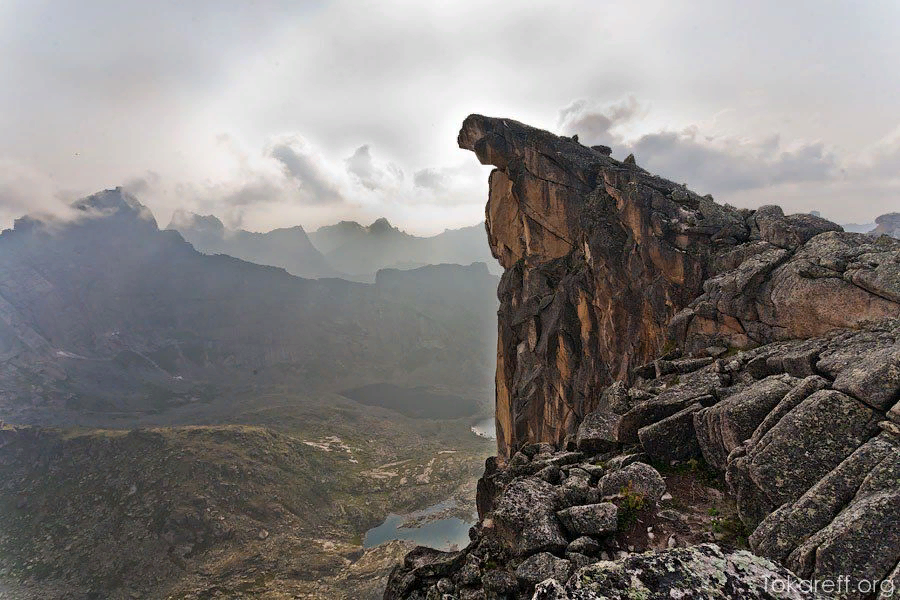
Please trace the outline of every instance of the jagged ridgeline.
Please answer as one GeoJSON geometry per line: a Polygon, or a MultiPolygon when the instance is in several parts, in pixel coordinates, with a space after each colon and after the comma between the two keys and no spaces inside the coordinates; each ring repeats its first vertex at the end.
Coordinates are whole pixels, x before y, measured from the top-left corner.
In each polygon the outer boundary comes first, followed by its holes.
{"type": "Polygon", "coordinates": [[[383,271],[375,284],[366,285],[332,278],[312,280],[292,276],[283,269],[255,264],[224,255],[201,255],[175,231],[159,229],[149,210],[120,188],[96,194],[75,203],[72,218],[64,222],[22,218],[0,237],[0,412],[5,420],[19,424],[120,426],[151,423],[207,422],[233,418],[280,385],[294,394],[312,394],[379,382],[460,390],[475,398],[490,385],[492,330],[481,326],[486,319],[493,320],[496,279],[483,264],[430,266],[399,273],[383,271]],[[418,288],[434,289],[434,280],[466,282],[439,293],[408,292],[418,288]],[[163,414],[176,415],[155,420],[150,417],[163,414]]]}
{"type": "Polygon", "coordinates": [[[417,549],[394,571],[384,598],[532,598],[804,598],[808,597],[897,598],[900,578],[900,241],[887,236],[855,234],[814,215],[786,215],[776,205],[741,211],[646,172],[632,155],[620,163],[606,146],[590,146],[509,120],[472,115],[464,122],[457,142],[495,169],[489,179],[486,225],[491,249],[506,270],[501,279],[496,387],[498,458],[489,459],[478,489],[479,524],[470,532],[472,544],[456,554],[417,549]],[[817,592],[787,585],[798,577],[832,582],[817,592]]]}
{"type": "Polygon", "coordinates": [[[402,231],[381,217],[367,227],[350,220],[322,227],[308,235],[301,226],[277,229],[263,233],[228,228],[214,215],[203,216],[180,210],[175,212],[168,229],[177,231],[199,251],[208,254],[221,253],[259,264],[283,267],[291,274],[302,277],[336,277],[364,282],[374,282],[377,271],[387,268],[409,269],[426,265],[449,264],[467,265],[476,262],[486,263],[493,274],[499,274],[500,270],[483,241],[484,229],[481,224],[442,232],[432,237],[418,237],[402,231]]]}

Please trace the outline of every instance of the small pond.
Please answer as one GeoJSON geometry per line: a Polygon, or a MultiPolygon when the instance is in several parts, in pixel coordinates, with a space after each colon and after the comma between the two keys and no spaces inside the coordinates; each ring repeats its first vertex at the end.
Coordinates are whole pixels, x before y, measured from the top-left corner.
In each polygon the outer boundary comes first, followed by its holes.
{"type": "Polygon", "coordinates": [[[452,507],[452,501],[446,501],[417,512],[406,515],[389,515],[382,524],[367,531],[363,541],[363,548],[369,548],[393,540],[409,540],[419,545],[426,546],[440,550],[447,550],[464,547],[469,543],[468,530],[474,523],[465,521],[457,517],[440,518],[431,521],[422,518],[440,512],[452,507]],[[404,526],[407,522],[421,523],[415,526],[404,526]]]}

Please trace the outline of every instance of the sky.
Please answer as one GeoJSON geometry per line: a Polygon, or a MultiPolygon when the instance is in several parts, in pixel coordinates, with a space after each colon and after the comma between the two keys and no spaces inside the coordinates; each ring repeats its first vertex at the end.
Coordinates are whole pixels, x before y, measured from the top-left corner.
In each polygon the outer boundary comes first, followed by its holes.
{"type": "Polygon", "coordinates": [[[781,204],[787,212],[817,211],[839,223],[866,222],[900,207],[900,5],[894,1],[628,1],[478,2],[191,0],[131,3],[117,0],[0,0],[0,226],[25,213],[64,213],[68,202],[119,184],[138,196],[165,226],[176,208],[219,216],[228,226],[260,231],[300,224],[309,230],[347,218],[368,223],[382,216],[411,233],[430,234],[483,220],[489,169],[455,145],[459,126],[469,113],[508,117],[591,143],[610,144],[617,159],[633,152],[640,166],[738,207],[781,204]]]}

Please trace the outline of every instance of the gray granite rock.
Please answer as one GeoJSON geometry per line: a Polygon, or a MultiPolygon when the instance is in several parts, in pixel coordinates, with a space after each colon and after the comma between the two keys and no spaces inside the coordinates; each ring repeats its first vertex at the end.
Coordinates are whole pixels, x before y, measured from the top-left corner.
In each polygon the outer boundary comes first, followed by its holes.
{"type": "Polygon", "coordinates": [[[559,493],[555,487],[541,480],[527,478],[515,480],[507,486],[498,499],[492,514],[494,526],[500,538],[511,552],[521,556],[525,556],[543,551],[562,552],[568,543],[555,514],[558,507],[559,493]]]}
{"type": "Polygon", "coordinates": [[[566,581],[550,580],[538,585],[531,600],[670,600],[674,598],[689,598],[693,600],[768,600],[781,599],[802,600],[823,599],[827,596],[802,592],[795,575],[772,562],[745,551],[725,552],[712,543],[703,545],[632,556],[612,562],[602,561],[580,569],[566,581]]]}
{"type": "Polygon", "coordinates": [[[649,503],[657,503],[666,492],[666,484],[660,474],[652,467],[644,463],[635,462],[620,470],[609,473],[600,479],[598,486],[602,497],[610,497],[619,495],[625,488],[632,493],[639,494],[649,503]]]}
{"type": "Polygon", "coordinates": [[[608,502],[575,506],[557,512],[557,516],[571,536],[600,536],[615,532],[617,528],[617,520],[618,510],[615,504],[608,502]]]}
{"type": "Polygon", "coordinates": [[[545,551],[526,558],[517,568],[515,572],[516,578],[522,583],[528,586],[533,586],[547,579],[553,579],[564,580],[568,578],[572,570],[572,563],[568,560],[559,558],[545,551]]]}

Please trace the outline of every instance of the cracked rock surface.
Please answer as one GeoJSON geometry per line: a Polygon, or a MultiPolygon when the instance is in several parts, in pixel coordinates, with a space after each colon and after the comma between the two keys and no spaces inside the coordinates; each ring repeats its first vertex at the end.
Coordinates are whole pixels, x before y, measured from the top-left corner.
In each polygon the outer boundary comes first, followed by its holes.
{"type": "MultiPolygon", "coordinates": [[[[817,595],[790,585],[773,591],[760,581],[849,578],[851,584],[837,596],[863,600],[878,596],[853,587],[859,581],[893,581],[900,590],[900,239],[843,232],[838,225],[811,215],[787,215],[777,206],[738,210],[646,172],[634,156],[620,163],[603,147],[592,147],[509,120],[472,115],[464,122],[457,142],[495,169],[490,176],[485,226],[493,253],[506,270],[501,280],[496,388],[498,456],[488,460],[478,491],[479,524],[469,533],[473,543],[450,559],[467,567],[450,571],[443,592],[455,598],[597,599],[602,598],[813,598],[817,595]],[[736,536],[728,543],[748,549],[699,543],[704,520],[685,515],[703,479],[721,481],[720,500],[734,505],[736,536]],[[636,520],[642,525],[642,544],[633,544],[636,520]],[[617,531],[610,531],[614,507],[617,531]]],[[[438,598],[437,579],[406,563],[393,573],[384,598],[438,598]]]]}
{"type": "Polygon", "coordinates": [[[811,215],[785,215],[778,206],[765,206],[753,211],[736,209],[649,173],[631,161],[619,162],[604,151],[507,119],[471,115],[464,121],[458,139],[460,147],[473,151],[482,163],[496,166],[490,177],[485,226],[492,252],[506,270],[500,286],[499,336],[496,384],[499,453],[509,457],[524,444],[542,441],[561,444],[599,404],[602,390],[616,380],[627,381],[635,367],[662,356],[670,339],[686,352],[701,353],[710,347],[743,348],[783,340],[821,336],[836,328],[858,328],[864,321],[900,315],[900,240],[843,232],[838,225],[811,215]]]}

